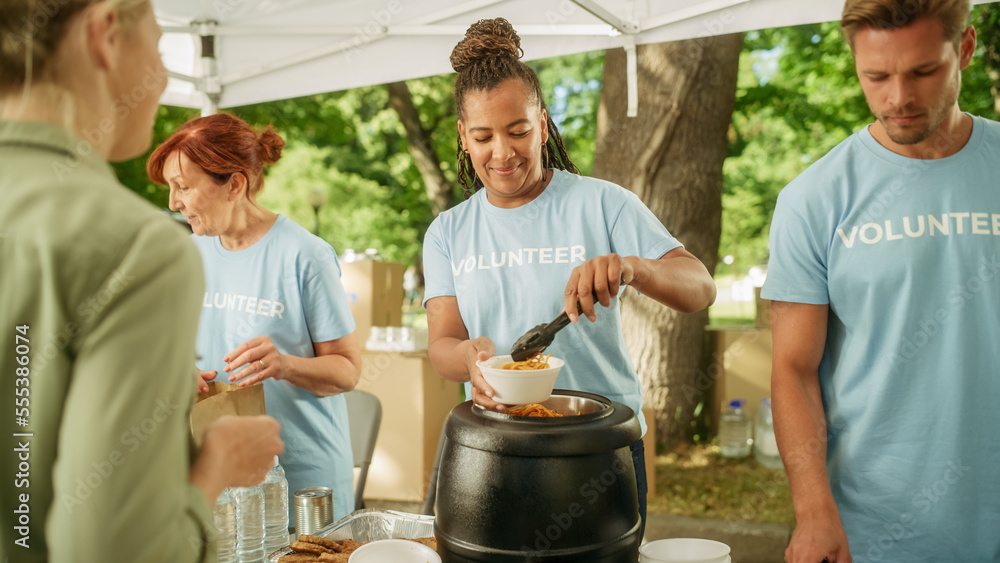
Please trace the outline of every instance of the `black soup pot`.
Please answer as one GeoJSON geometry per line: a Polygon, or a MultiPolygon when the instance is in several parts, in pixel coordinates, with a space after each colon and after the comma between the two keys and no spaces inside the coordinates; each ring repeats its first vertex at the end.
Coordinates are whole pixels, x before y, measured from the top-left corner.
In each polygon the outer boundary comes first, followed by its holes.
{"type": "Polygon", "coordinates": [[[543,405],[559,412],[565,417],[537,418],[514,416],[486,410],[467,402],[453,408],[446,423],[446,441],[442,454],[436,500],[435,533],[443,562],[636,562],[641,540],[636,481],[629,445],[640,438],[640,426],[634,412],[626,406],[595,394],[557,389],[543,405]]]}

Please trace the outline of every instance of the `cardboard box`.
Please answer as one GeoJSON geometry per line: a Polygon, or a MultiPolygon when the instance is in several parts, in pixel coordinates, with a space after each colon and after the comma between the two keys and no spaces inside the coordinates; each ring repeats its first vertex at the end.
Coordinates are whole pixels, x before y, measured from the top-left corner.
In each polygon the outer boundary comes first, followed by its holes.
{"type": "Polygon", "coordinates": [[[364,497],[368,499],[420,502],[424,500],[434,463],[439,437],[446,418],[452,408],[461,403],[461,385],[444,379],[433,369],[426,351],[406,352],[364,351],[362,375],[357,388],[370,392],[380,399],[383,415],[375,449],[367,478],[364,497]]]}
{"type": "Polygon", "coordinates": [[[357,336],[362,345],[367,341],[372,326],[402,326],[403,282],[404,265],[399,263],[371,261],[341,263],[342,281],[357,327],[357,336]]]}
{"type": "Polygon", "coordinates": [[[645,456],[645,464],[647,479],[647,498],[655,496],[656,492],[656,477],[655,473],[656,457],[655,412],[653,408],[643,408],[642,410],[647,426],[647,433],[642,437],[643,441],[645,456]]]}
{"type": "Polygon", "coordinates": [[[712,433],[717,433],[719,420],[723,406],[733,399],[744,399],[751,419],[755,417],[757,408],[762,399],[771,395],[770,382],[772,359],[772,342],[770,328],[742,327],[708,327],[707,332],[712,352],[711,363],[705,367],[705,372],[711,380],[712,386],[708,390],[712,416],[712,433]]]}
{"type": "Polygon", "coordinates": [[[756,311],[754,326],[758,328],[770,328],[771,324],[770,313],[771,300],[761,299],[761,287],[755,287],[754,291],[756,311]]]}
{"type": "Polygon", "coordinates": [[[219,418],[225,415],[250,416],[266,414],[263,382],[241,388],[236,384],[229,384],[222,382],[209,382],[209,391],[198,395],[196,402],[192,409],[190,418],[192,435],[196,445],[200,448],[205,431],[208,427],[219,418]]]}

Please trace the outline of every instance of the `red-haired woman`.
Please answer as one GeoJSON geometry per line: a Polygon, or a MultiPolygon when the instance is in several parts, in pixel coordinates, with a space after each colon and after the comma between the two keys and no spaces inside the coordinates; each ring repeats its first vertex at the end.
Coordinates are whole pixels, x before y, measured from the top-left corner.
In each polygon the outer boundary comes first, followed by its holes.
{"type": "Polygon", "coordinates": [[[281,435],[287,446],[280,458],[292,491],[313,485],[333,488],[335,517],[339,518],[353,510],[353,465],[345,402],[341,394],[354,388],[360,376],[361,355],[353,318],[340,279],[340,269],[333,247],[287,218],[261,207],[256,198],[263,187],[263,166],[278,161],[285,141],[270,127],[258,134],[247,123],[232,115],[218,114],[189,121],[153,152],[146,166],[150,179],[169,186],[169,207],[187,217],[203,260],[206,288],[197,339],[200,376],[205,380],[220,379],[246,386],[263,380],[267,412],[282,423],[281,435]]]}

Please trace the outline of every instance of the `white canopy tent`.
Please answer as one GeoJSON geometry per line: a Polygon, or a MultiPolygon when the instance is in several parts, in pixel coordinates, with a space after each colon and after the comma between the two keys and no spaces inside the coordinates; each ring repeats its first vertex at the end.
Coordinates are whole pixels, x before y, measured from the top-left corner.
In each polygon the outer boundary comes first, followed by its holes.
{"type": "Polygon", "coordinates": [[[627,71],[630,82],[630,113],[635,115],[635,45],[840,19],[842,0],[152,0],[164,34],[161,47],[171,80],[161,101],[166,104],[202,108],[203,113],[214,113],[216,109],[447,73],[451,51],[471,23],[483,18],[506,17],[520,34],[526,59],[538,59],[600,49],[623,47],[629,51],[627,71]]]}

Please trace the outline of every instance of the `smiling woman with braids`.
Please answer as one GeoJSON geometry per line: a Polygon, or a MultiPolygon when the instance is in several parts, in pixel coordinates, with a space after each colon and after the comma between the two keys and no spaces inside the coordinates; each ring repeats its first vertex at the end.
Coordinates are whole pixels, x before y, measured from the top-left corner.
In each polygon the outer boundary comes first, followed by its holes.
{"type": "MultiPolygon", "coordinates": [[[[474,362],[506,352],[523,332],[565,310],[573,323],[562,331],[547,351],[566,361],[555,386],[597,393],[631,407],[639,416],[643,431],[641,386],[623,340],[617,299],[623,283],[669,307],[688,313],[706,308],[715,298],[715,285],[705,267],[676,240],[634,194],[610,182],[579,176],[545,107],[536,73],[521,61],[520,39],[507,20],[500,18],[474,23],[452,53],[451,64],[458,74],[455,87],[459,137],[459,179],[469,197],[466,201],[443,213],[430,225],[423,244],[431,362],[444,378],[466,383],[467,394],[482,407],[503,410],[474,362]],[[589,321],[578,321],[577,300],[589,321]],[[606,309],[596,312],[592,291],[606,309]]],[[[632,444],[642,520],[644,526],[646,482],[642,441],[632,444]]]]}

